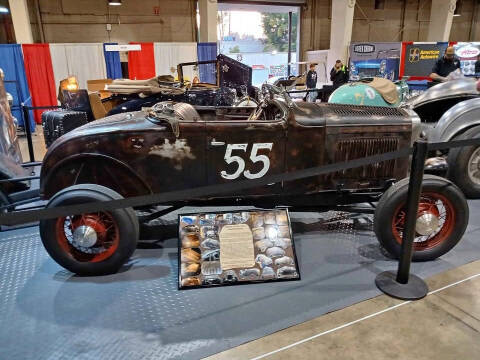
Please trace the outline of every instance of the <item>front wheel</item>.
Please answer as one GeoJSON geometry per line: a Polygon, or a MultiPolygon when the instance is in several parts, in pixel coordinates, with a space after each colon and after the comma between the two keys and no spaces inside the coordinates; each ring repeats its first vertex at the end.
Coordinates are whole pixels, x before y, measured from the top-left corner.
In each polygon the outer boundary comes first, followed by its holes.
{"type": "MultiPolygon", "coordinates": [[[[412,259],[416,261],[426,261],[433,260],[445,254],[457,244],[463,235],[468,224],[469,212],[468,206],[464,195],[454,184],[447,180],[433,175],[424,175],[422,191],[418,209],[412,259]]],[[[374,231],[381,245],[392,255],[396,258],[400,258],[402,239],[405,227],[406,215],[406,207],[409,179],[407,178],[396,183],[385,192],[378,203],[374,217],[374,231]]]]}
{"type": "MultiPolygon", "coordinates": [[[[110,211],[86,213],[79,215],[59,217],[55,219],[41,220],[40,225],[40,235],[45,248],[51,257],[59,264],[71,272],[81,275],[103,275],[117,272],[133,253],[135,249],[139,235],[139,224],[133,209],[127,208],[110,211]]],[[[47,208],[80,204],[98,201],[105,201],[122,199],[121,195],[112,190],[102,186],[90,184],[83,184],[69,187],[59,192],[49,201],[47,208]]]]}
{"type": "MultiPolygon", "coordinates": [[[[448,155],[448,178],[461,188],[466,196],[470,198],[480,198],[480,145],[473,145],[475,146],[470,146],[454,148],[451,149],[448,155]]],[[[460,136],[457,140],[480,138],[480,126],[477,126],[468,130],[460,136]]]]}

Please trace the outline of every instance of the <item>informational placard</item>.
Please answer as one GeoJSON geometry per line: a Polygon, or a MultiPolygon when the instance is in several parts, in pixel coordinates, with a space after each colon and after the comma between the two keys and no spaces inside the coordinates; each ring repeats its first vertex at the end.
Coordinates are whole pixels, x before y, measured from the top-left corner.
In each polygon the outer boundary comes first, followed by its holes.
{"type": "Polygon", "coordinates": [[[224,270],[236,268],[247,268],[255,266],[255,258],[252,232],[250,228],[247,224],[237,224],[235,225],[227,225],[223,227],[219,234],[220,244],[220,260],[221,268],[224,270]]]}
{"type": "Polygon", "coordinates": [[[405,48],[404,59],[404,76],[427,77],[432,73],[432,70],[437,60],[442,57],[449,43],[444,42],[440,42],[438,43],[415,43],[407,44],[405,48]]]}
{"type": "Polygon", "coordinates": [[[244,283],[301,279],[297,263],[288,210],[284,209],[276,209],[269,211],[251,211],[191,214],[179,216],[179,288],[184,289],[198,287],[206,287],[224,285],[232,285],[244,283]]]}
{"type": "Polygon", "coordinates": [[[399,69],[401,53],[401,42],[381,42],[375,43],[359,42],[355,42],[350,44],[350,80],[356,81],[366,77],[382,77],[392,80],[398,80],[399,74],[399,69]]]}
{"type": "Polygon", "coordinates": [[[467,76],[480,76],[480,42],[461,42],[454,45],[455,55],[459,58],[460,62],[460,66],[463,74],[467,76]]]}

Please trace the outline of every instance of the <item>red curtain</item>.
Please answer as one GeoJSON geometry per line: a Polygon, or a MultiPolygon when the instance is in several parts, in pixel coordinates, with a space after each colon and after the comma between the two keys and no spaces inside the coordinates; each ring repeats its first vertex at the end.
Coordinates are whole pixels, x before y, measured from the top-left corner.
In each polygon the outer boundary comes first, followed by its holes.
{"type": "MultiPolygon", "coordinates": [[[[48,44],[23,44],[22,47],[23,51],[26,75],[32,98],[32,106],[56,106],[57,104],[55,83],[53,70],[50,52],[48,44]]],[[[41,124],[41,115],[44,110],[34,110],[34,116],[36,123],[41,124]]]]}
{"type": "Polygon", "coordinates": [[[129,78],[139,80],[151,78],[156,76],[155,65],[154,51],[154,47],[153,43],[144,43],[132,42],[130,44],[141,44],[141,51],[129,51],[128,56],[128,60],[129,78]]]}

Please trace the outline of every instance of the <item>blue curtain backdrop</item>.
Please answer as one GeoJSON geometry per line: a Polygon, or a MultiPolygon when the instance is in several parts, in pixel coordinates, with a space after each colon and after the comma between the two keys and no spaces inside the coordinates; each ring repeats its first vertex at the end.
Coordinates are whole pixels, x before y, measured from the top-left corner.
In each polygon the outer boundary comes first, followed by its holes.
{"type": "MultiPolygon", "coordinates": [[[[12,115],[16,117],[20,126],[24,126],[25,121],[21,107],[21,102],[32,107],[32,103],[26,77],[21,45],[17,44],[0,44],[0,65],[5,75],[4,81],[8,81],[5,84],[6,91],[10,93],[13,98],[12,115]]],[[[35,123],[32,112],[30,112],[29,120],[32,133],[35,129],[35,123]]]]}
{"type": "Polygon", "coordinates": [[[119,79],[123,77],[122,75],[122,71],[119,53],[118,51],[106,51],[105,48],[106,45],[119,45],[116,43],[104,43],[103,45],[104,51],[104,55],[106,63],[107,77],[110,79],[119,79]]]}
{"type": "MultiPolygon", "coordinates": [[[[197,50],[198,61],[216,60],[217,54],[217,43],[213,42],[206,43],[198,43],[197,50]]],[[[215,64],[206,64],[204,65],[200,65],[199,68],[200,81],[205,83],[209,83],[216,84],[216,68],[215,64]]]]}

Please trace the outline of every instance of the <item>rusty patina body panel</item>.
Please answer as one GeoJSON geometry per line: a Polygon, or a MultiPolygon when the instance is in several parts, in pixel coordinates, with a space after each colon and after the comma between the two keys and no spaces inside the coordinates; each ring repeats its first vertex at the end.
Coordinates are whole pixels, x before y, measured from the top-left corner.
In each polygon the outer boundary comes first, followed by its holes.
{"type": "MultiPolygon", "coordinates": [[[[264,103],[262,116],[255,120],[247,119],[252,109],[232,108],[195,108],[183,103],[189,115],[188,119],[176,118],[173,112],[155,117],[142,112],[116,115],[88,124],[65,135],[52,144],[45,158],[41,178],[41,195],[47,199],[66,186],[82,183],[95,183],[114,189],[125,197],[184,189],[276,174],[339,162],[399,149],[411,145],[412,124],[408,113],[400,109],[390,109],[390,113],[378,108],[339,105],[302,103],[295,105],[276,100],[264,103]]],[[[229,198],[239,198],[312,194],[339,190],[385,189],[392,180],[407,176],[408,159],[398,159],[351,170],[291,182],[274,184],[225,196],[229,198]]]]}

